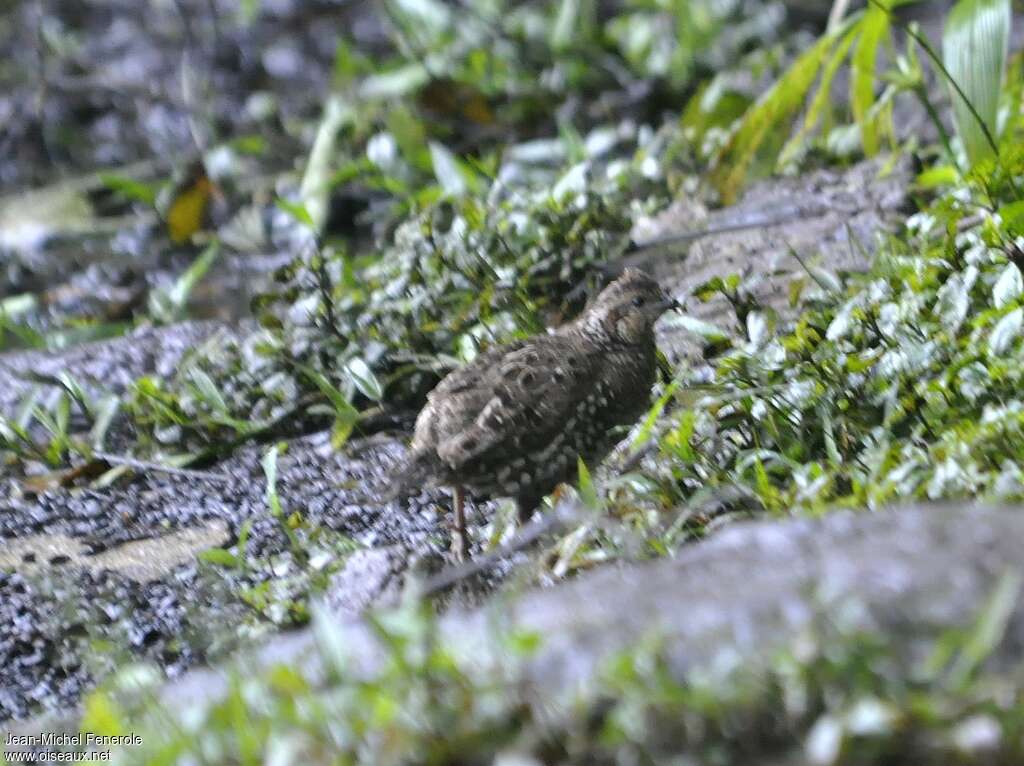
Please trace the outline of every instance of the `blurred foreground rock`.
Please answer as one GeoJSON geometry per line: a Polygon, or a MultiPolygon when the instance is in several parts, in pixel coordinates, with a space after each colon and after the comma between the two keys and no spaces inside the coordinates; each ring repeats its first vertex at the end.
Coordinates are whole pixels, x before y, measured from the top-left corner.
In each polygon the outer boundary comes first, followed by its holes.
{"type": "MultiPolygon", "coordinates": [[[[840,512],[818,520],[777,520],[736,524],[710,540],[687,547],[673,560],[603,569],[550,589],[508,596],[480,609],[452,612],[441,619],[441,635],[457,655],[478,663],[504,662],[499,634],[528,630],[542,637],[541,649],[525,665],[527,695],[548,712],[588,689],[608,659],[650,637],[660,637],[672,675],[682,680],[691,670],[730,666],[738,660],[753,668],[826,616],[852,629],[884,633],[908,669],[948,629],[971,625],[1004,574],[1021,572],[1020,542],[1024,537],[1024,508],[922,505],[871,513],[840,512]]],[[[243,667],[268,668],[277,662],[300,666],[314,680],[324,679],[313,631],[307,630],[273,639],[254,655],[246,654],[243,667]]],[[[227,672],[220,670],[195,670],[164,688],[161,698],[180,713],[219,699],[227,689],[227,672]]],[[[357,620],[338,624],[338,642],[352,658],[351,668],[358,674],[373,674],[382,654],[373,632],[357,620]]],[[[1019,593],[1005,632],[988,660],[999,670],[1020,661],[1024,647],[1024,600],[1019,593]]]]}

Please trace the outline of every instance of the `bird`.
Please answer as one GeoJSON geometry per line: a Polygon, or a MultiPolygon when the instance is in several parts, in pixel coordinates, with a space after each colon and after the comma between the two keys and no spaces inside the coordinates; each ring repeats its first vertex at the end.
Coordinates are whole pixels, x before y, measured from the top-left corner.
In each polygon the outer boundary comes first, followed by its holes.
{"type": "Polygon", "coordinates": [[[664,312],[680,305],[654,280],[640,269],[628,268],[596,297],[578,318],[553,331],[492,348],[476,356],[470,363],[447,374],[430,393],[417,419],[407,457],[391,475],[390,497],[440,486],[451,487],[453,499],[452,552],[457,560],[463,560],[468,550],[463,495],[515,498],[521,523],[527,522],[547,494],[578,475],[578,459],[591,467],[600,463],[618,442],[617,427],[632,425],[648,409],[657,371],[657,355],[653,326],[664,312]]]}

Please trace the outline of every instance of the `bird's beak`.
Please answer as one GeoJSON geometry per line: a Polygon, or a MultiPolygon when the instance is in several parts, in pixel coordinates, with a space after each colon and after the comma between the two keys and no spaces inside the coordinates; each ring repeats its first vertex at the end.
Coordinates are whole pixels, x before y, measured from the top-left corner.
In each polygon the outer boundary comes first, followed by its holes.
{"type": "Polygon", "coordinates": [[[681,311],[683,306],[673,297],[667,295],[663,300],[658,303],[657,306],[662,312],[670,310],[681,311]]]}

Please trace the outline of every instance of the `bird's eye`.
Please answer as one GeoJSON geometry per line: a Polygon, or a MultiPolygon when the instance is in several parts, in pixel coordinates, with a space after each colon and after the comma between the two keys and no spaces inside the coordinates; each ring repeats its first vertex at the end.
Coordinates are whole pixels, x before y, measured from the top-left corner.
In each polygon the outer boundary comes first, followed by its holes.
{"type": "Polygon", "coordinates": [[[639,307],[643,306],[645,302],[645,298],[642,296],[638,296],[633,299],[632,304],[635,307],[639,307]]]}

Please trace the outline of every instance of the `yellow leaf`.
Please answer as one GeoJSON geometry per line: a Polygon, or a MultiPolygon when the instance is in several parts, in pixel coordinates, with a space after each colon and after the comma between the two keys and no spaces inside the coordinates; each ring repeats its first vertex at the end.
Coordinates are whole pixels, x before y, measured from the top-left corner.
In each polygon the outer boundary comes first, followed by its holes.
{"type": "Polygon", "coordinates": [[[214,190],[213,185],[201,167],[192,171],[182,189],[174,198],[166,214],[166,221],[171,240],[179,244],[187,241],[203,227],[210,200],[214,190]]]}

